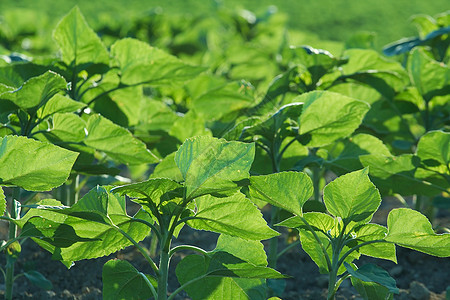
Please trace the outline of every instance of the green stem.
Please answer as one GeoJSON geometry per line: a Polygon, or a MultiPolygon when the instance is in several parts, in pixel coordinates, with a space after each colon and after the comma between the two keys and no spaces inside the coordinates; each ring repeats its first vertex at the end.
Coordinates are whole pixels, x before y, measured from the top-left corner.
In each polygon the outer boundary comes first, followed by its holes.
{"type": "Polygon", "coordinates": [[[139,271],[139,275],[143,278],[147,285],[150,289],[154,298],[156,299],[157,297],[157,293],[151,282],[149,280],[146,275],[140,272],[139,271]]]}
{"type": "Polygon", "coordinates": [[[78,191],[79,179],[79,175],[77,174],[75,174],[71,176],[72,178],[68,192],[68,205],[71,206],[77,202],[78,202],[79,195],[78,191]]]}
{"type": "Polygon", "coordinates": [[[189,250],[197,252],[203,255],[207,255],[208,252],[198,247],[190,245],[181,245],[173,248],[169,251],[169,257],[172,257],[174,253],[178,252],[179,251],[185,250],[189,250]]]}
{"type": "Polygon", "coordinates": [[[158,283],[157,292],[158,296],[157,300],[167,300],[167,292],[168,276],[168,272],[170,260],[169,252],[162,248],[160,252],[160,259],[159,270],[158,283]]]}
{"type": "Polygon", "coordinates": [[[314,196],[314,200],[316,201],[320,201],[320,168],[316,166],[315,165],[312,169],[313,175],[312,182],[313,180],[314,196]]]}
{"type": "Polygon", "coordinates": [[[144,249],[129,235],[124,231],[117,226],[114,225],[114,228],[128,239],[141,253],[148,262],[157,275],[159,275],[159,269],[150,257],[145,249],[144,249]]]}
{"type": "MultiPolygon", "coordinates": [[[[5,300],[12,300],[13,291],[14,275],[14,266],[16,258],[11,255],[7,251],[6,260],[5,293],[5,300]]],[[[10,212],[10,218],[15,219],[18,217],[17,212],[18,207],[17,205],[20,198],[20,188],[17,187],[13,189],[13,195],[11,203],[10,212]]],[[[17,237],[17,225],[13,222],[9,222],[9,231],[8,240],[15,240],[17,237]]]]}

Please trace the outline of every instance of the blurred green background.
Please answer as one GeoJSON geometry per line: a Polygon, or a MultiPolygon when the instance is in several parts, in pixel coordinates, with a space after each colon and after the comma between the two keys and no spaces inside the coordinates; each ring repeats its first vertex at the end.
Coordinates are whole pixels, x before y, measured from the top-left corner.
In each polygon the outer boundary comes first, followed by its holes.
{"type": "Polygon", "coordinates": [[[411,36],[416,34],[415,26],[408,21],[411,16],[417,14],[427,14],[432,16],[450,9],[450,2],[446,0],[366,0],[362,1],[350,0],[281,0],[277,1],[263,0],[207,0],[203,1],[195,0],[168,0],[164,1],[148,0],[67,0],[63,1],[43,0],[1,0],[0,5],[0,17],[19,23],[29,23],[36,27],[36,22],[42,24],[42,28],[53,28],[55,23],[75,5],[79,6],[89,22],[95,29],[100,25],[105,14],[112,14],[118,25],[130,18],[142,16],[159,7],[158,12],[162,13],[191,14],[212,14],[220,6],[232,9],[243,8],[259,13],[267,10],[270,5],[276,6],[279,12],[285,13],[288,17],[288,25],[292,28],[316,34],[320,39],[344,42],[358,31],[367,31],[376,33],[375,46],[379,49],[386,44],[406,36],[411,36]]]}

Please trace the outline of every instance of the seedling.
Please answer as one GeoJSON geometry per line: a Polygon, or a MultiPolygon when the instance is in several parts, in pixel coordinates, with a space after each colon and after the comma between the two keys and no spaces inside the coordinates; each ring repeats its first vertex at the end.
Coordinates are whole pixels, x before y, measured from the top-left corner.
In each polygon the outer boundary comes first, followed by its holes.
{"type": "Polygon", "coordinates": [[[291,212],[294,216],[276,225],[298,229],[302,247],[318,266],[321,273],[329,273],[328,298],[333,300],[342,281],[350,277],[354,286],[365,299],[383,299],[398,291],[393,280],[386,271],[374,265],[365,265],[358,268],[353,261],[364,255],[396,261],[395,244],[440,257],[450,257],[450,234],[436,235],[428,220],[419,212],[404,208],[392,210],[387,219],[388,228],[375,224],[369,223],[379,206],[381,199],[379,192],[369,179],[367,168],[338,177],[324,188],[324,202],[328,213],[311,212],[303,213],[303,206],[313,192],[310,178],[303,173],[289,172],[251,177],[250,194],[252,199],[263,200],[291,212]]]}

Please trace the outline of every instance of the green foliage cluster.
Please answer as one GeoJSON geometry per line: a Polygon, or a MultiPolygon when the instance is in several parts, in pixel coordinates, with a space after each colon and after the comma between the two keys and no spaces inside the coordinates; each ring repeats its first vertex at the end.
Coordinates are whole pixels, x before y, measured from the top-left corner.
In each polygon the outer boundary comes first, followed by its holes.
{"type": "MultiPolygon", "coordinates": [[[[333,300],[342,281],[349,278],[364,299],[387,299],[399,291],[388,273],[375,265],[358,266],[354,261],[363,255],[396,261],[395,244],[443,258],[450,256],[450,233],[436,234],[432,224],[435,207],[448,208],[450,188],[450,131],[448,45],[449,14],[421,20],[418,38],[400,41],[386,48],[385,54],[400,55],[398,60],[391,60],[367,47],[368,37],[356,38],[338,57],[328,51],[307,46],[291,46],[296,40],[287,35],[273,11],[257,18],[252,14],[224,14],[219,23],[202,20],[187,24],[151,16],[154,27],[139,26],[132,30],[137,36],[119,39],[111,35],[106,44],[89,26],[76,6],[58,24],[52,34],[59,51],[57,56],[29,57],[10,52],[0,60],[0,207],[4,214],[1,219],[9,222],[9,239],[0,246],[8,258],[4,273],[7,299],[11,299],[15,260],[19,257],[21,243],[30,238],[68,267],[79,260],[106,256],[133,244],[152,268],[152,274],[144,274],[127,261],[111,260],[103,268],[103,291],[105,299],[173,299],[183,289],[194,299],[263,299],[282,295],[282,281],[286,276],[276,271],[277,259],[294,244],[279,252],[278,227],[283,226],[299,232],[300,244],[323,273],[329,274],[328,298],[333,300]],[[185,226],[220,233],[215,250],[206,251],[193,245],[172,245],[185,226]],[[407,207],[391,210],[386,226],[370,223],[382,200],[382,196],[396,196],[407,207]],[[175,266],[180,287],[168,294],[168,272],[171,258],[177,251],[194,251],[175,266]],[[155,254],[140,243],[149,235],[157,245],[155,254]],[[159,34],[154,42],[178,56],[138,39],[159,34]],[[131,215],[127,209],[127,198],[139,205],[139,210],[131,215]],[[266,222],[259,210],[270,204],[270,220],[266,222]],[[325,175],[333,174],[335,180],[325,183],[325,175]],[[408,202],[405,196],[413,196],[415,203],[408,202]],[[269,240],[266,250],[260,240],[269,240]]],[[[43,288],[51,288],[51,283],[36,271],[28,271],[23,276],[43,288]]]]}

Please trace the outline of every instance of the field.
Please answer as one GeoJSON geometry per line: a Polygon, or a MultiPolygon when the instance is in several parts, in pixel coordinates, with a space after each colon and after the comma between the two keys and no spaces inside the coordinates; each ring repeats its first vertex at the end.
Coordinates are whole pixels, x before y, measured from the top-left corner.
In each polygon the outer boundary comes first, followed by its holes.
{"type": "Polygon", "coordinates": [[[276,8],[267,1],[165,1],[147,1],[144,8],[141,1],[66,1],[59,3],[40,1],[1,1],[0,6],[0,269],[0,293],[6,300],[25,299],[283,300],[300,299],[449,299],[448,271],[450,267],[450,16],[443,1],[314,1],[279,1],[276,8]]]}

